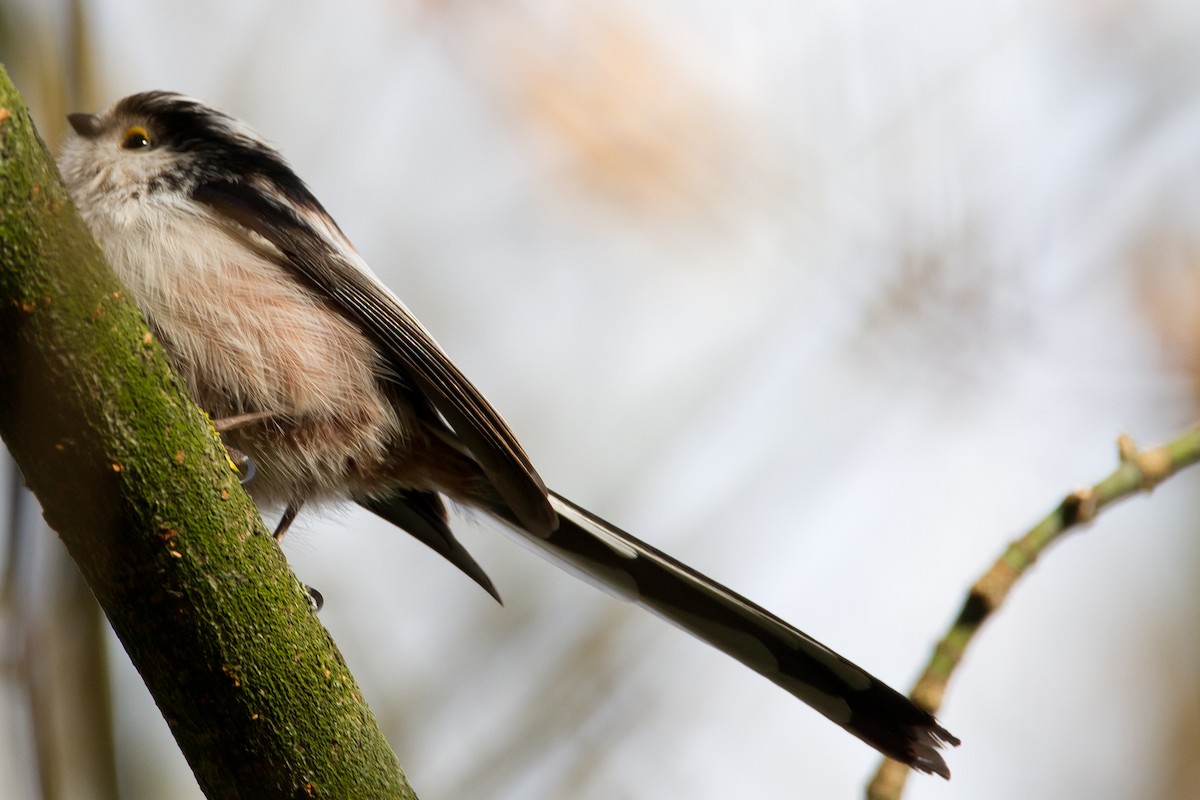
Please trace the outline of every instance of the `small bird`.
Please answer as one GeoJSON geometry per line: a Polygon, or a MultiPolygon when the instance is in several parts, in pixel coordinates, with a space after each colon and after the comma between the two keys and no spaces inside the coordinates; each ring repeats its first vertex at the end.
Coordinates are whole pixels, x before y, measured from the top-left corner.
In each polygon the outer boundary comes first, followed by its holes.
{"type": "Polygon", "coordinates": [[[918,770],[950,777],[939,748],[960,743],[925,710],[841,656],[759,606],[547,489],[509,427],[404,305],[379,281],[317,199],[274,148],[243,123],[190,97],[157,90],[128,96],[100,114],[72,113],[59,167],[76,206],[196,400],[215,420],[229,449],[247,457],[257,472],[246,488],[260,505],[284,509],[275,537],[281,538],[304,504],[352,500],[408,532],[439,553],[499,600],[492,581],[452,534],[445,498],[483,511],[516,530],[552,560],[569,566],[618,596],[638,603],[760,673],[877,750],[918,770]]]}

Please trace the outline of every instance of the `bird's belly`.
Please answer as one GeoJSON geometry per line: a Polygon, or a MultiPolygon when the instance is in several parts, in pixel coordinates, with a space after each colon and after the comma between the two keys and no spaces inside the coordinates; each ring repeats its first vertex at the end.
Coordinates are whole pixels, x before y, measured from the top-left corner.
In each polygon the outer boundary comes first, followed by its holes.
{"type": "Polygon", "coordinates": [[[225,433],[225,442],[251,456],[257,467],[256,478],[247,487],[256,500],[273,505],[294,501],[339,497],[372,488],[390,455],[392,461],[405,438],[405,422],[384,389],[382,358],[373,342],[351,321],[273,262],[248,255],[246,249],[217,242],[207,251],[165,255],[158,263],[129,265],[119,270],[198,404],[215,419],[253,412],[272,412],[273,419],[225,433]]]}

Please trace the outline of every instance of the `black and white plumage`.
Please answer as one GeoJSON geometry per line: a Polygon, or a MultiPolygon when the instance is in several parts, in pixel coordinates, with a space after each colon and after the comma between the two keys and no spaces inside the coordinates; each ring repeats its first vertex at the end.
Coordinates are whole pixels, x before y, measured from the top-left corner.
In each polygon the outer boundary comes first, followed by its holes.
{"type": "Polygon", "coordinates": [[[273,148],[240,122],[193,99],[170,93],[150,92],[129,96],[101,114],[74,114],[59,166],[73,198],[116,271],[138,302],[199,404],[216,419],[258,414],[268,417],[227,431],[226,442],[254,459],[258,475],[246,488],[263,505],[285,506],[291,516],[306,502],[352,499],[417,536],[496,596],[491,580],[452,535],[443,497],[483,510],[511,526],[547,555],[582,572],[617,595],[642,605],[762,674],[878,750],[919,770],[950,776],[938,748],[959,743],[933,717],[885,684],[772,614],[547,489],[510,429],[401,302],[380,283],[318,201],[273,148]]]}

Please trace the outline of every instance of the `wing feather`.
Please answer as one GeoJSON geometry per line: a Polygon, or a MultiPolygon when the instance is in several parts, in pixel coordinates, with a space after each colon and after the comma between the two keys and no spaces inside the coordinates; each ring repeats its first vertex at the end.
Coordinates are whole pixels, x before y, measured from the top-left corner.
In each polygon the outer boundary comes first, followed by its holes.
{"type": "Polygon", "coordinates": [[[262,250],[264,241],[276,262],[330,300],[374,338],[395,361],[396,370],[413,381],[452,428],[521,521],[534,535],[547,536],[557,527],[557,516],[548,499],[546,487],[509,427],[481,393],[464,376],[410,311],[366,268],[350,246],[337,247],[329,236],[344,237],[311,194],[311,210],[325,225],[327,232],[318,231],[312,222],[245,183],[203,181],[193,192],[193,197],[238,233],[252,232],[263,241],[250,242],[262,250]]]}

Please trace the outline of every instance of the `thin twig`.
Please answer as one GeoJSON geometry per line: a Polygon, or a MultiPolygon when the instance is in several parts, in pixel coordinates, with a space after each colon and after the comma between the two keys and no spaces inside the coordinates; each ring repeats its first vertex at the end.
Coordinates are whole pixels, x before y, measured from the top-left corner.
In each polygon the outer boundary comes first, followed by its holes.
{"type": "MultiPolygon", "coordinates": [[[[1117,501],[1141,492],[1148,492],[1171,475],[1200,460],[1200,429],[1195,429],[1158,448],[1139,451],[1131,437],[1123,433],[1118,439],[1119,465],[1115,471],[1093,486],[1077,489],[1066,496],[1055,509],[1022,537],[1011,544],[996,562],[972,587],[956,620],[936,647],[928,665],[910,695],[917,704],[934,713],[940,708],[949,679],[961,661],[967,647],[987,620],[1001,605],[1018,579],[1034,564],[1043,551],[1073,528],[1090,522],[1100,510],[1117,501]]],[[[867,788],[867,800],[899,800],[909,769],[899,763],[884,759],[867,788]]]]}

